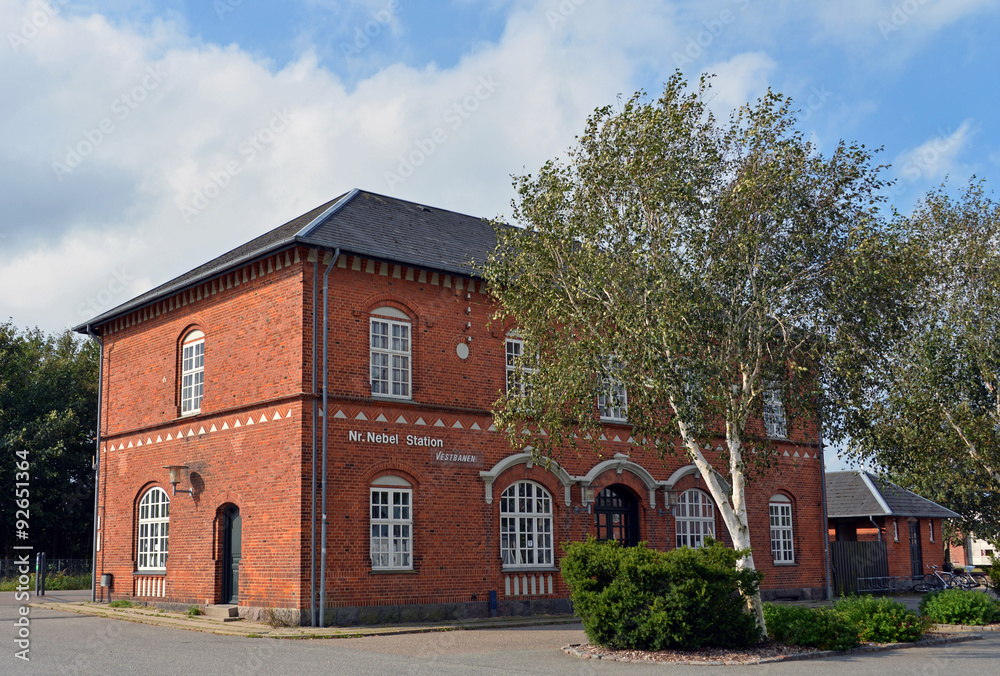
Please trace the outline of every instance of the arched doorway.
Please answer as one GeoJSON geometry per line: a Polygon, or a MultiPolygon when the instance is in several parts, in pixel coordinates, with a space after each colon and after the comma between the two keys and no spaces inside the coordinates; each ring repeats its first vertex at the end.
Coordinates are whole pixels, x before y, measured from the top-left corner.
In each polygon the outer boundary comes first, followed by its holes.
{"type": "Polygon", "coordinates": [[[227,505],[223,511],[223,541],[222,584],[221,603],[226,604],[239,604],[239,566],[241,558],[242,524],[239,509],[236,505],[227,505]]]}
{"type": "Polygon", "coordinates": [[[633,546],[639,543],[639,532],[638,501],[634,493],[624,485],[616,484],[605,488],[598,494],[594,506],[597,525],[597,539],[602,540],[615,540],[626,546],[633,546]]]}

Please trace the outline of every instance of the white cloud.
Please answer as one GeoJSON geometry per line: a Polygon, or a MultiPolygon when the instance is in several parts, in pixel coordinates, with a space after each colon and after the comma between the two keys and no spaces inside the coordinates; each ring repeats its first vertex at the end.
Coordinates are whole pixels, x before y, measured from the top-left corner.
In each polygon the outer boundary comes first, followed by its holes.
{"type": "Polygon", "coordinates": [[[916,41],[984,9],[996,9],[995,0],[948,0],[944,2],[936,0],[841,0],[835,3],[821,3],[817,4],[816,17],[823,33],[827,38],[839,41],[873,43],[881,41],[894,41],[903,42],[916,41]]]}
{"type": "Polygon", "coordinates": [[[749,52],[737,55],[726,61],[712,64],[705,68],[703,72],[716,74],[712,81],[713,97],[709,105],[716,116],[724,120],[730,111],[749,101],[754,101],[765,93],[768,87],[768,75],[778,65],[764,52],[749,52]]]}
{"type": "MultiPolygon", "coordinates": [[[[0,198],[5,206],[0,226],[0,316],[51,330],[84,321],[79,308],[105,310],[355,186],[483,216],[509,212],[510,174],[531,170],[567,149],[590,111],[636,89],[656,64],[662,64],[662,82],[670,76],[668,39],[680,34],[659,2],[642,0],[625,7],[594,2],[576,3],[569,13],[557,2],[523,3],[510,10],[506,31],[496,44],[479,45],[450,69],[388,65],[350,90],[309,53],[277,72],[238,48],[200,44],[174,22],[134,29],[113,25],[98,15],[80,18],[54,15],[16,51],[0,47],[0,86],[6,94],[0,121],[8,132],[0,144],[0,198]]],[[[8,2],[0,6],[0,26],[17,26],[40,5],[8,2]]]]}
{"type": "Polygon", "coordinates": [[[917,147],[900,154],[893,163],[896,171],[901,180],[910,183],[921,181],[940,181],[949,174],[954,173],[958,167],[958,159],[969,144],[977,130],[972,119],[966,119],[953,131],[943,130],[917,147]]]}

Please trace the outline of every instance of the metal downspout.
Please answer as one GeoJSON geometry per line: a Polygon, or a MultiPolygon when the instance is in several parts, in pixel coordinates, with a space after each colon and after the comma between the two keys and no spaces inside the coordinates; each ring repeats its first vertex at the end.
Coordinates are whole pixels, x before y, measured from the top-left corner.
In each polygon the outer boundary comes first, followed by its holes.
{"type": "Polygon", "coordinates": [[[100,347],[97,405],[97,427],[95,437],[95,446],[94,489],[95,493],[94,504],[92,549],[92,567],[91,602],[96,602],[96,583],[98,524],[99,514],[99,487],[101,455],[100,451],[101,429],[101,419],[103,384],[104,346],[100,336],[92,331],[89,323],[86,328],[86,332],[97,342],[100,347]]]}
{"type": "Polygon", "coordinates": [[[826,581],[826,600],[833,600],[830,565],[829,536],[829,525],[827,507],[827,498],[825,482],[825,452],[822,439],[822,433],[821,418],[817,412],[817,428],[821,474],[822,525],[822,535],[824,547],[824,562],[826,581]]]}
{"type": "Polygon", "coordinates": [[[323,279],[323,401],[322,411],[323,415],[322,440],[322,486],[321,509],[322,520],[321,527],[321,547],[319,622],[320,627],[325,626],[325,591],[327,540],[327,478],[328,418],[327,414],[328,392],[328,276],[340,256],[340,248],[338,247],[324,272],[323,279]]]}
{"type": "Polygon", "coordinates": [[[311,477],[311,560],[310,583],[310,626],[317,627],[316,600],[316,517],[317,482],[316,480],[317,462],[316,450],[318,402],[315,396],[317,392],[317,375],[318,319],[316,315],[318,303],[317,295],[318,291],[318,273],[319,261],[317,260],[313,267],[312,309],[312,351],[311,355],[312,367],[312,432],[310,443],[312,468],[311,477]]]}

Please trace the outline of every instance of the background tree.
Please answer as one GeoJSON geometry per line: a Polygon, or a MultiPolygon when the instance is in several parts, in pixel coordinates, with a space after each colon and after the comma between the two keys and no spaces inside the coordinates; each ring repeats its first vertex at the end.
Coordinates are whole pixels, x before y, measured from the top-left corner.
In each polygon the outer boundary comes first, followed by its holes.
{"type": "Polygon", "coordinates": [[[0,493],[0,512],[3,522],[0,545],[4,557],[12,557],[14,545],[27,543],[53,557],[90,558],[93,506],[93,476],[92,463],[97,412],[97,371],[99,351],[94,342],[77,340],[70,331],[48,337],[38,330],[20,332],[11,323],[0,324],[0,483],[8,489],[0,493]],[[30,465],[30,527],[25,541],[17,539],[15,493],[15,464],[25,452],[30,465]]]}
{"type": "MultiPolygon", "coordinates": [[[[676,74],[656,102],[637,93],[617,111],[607,106],[594,112],[565,163],[550,160],[537,175],[515,177],[514,221],[522,228],[498,227],[499,245],[483,269],[499,304],[497,321],[513,324],[527,346],[521,376],[529,396],[510,391],[498,404],[497,417],[517,449],[529,444],[541,455],[584,450],[599,434],[598,396],[614,403],[623,384],[633,439],[663,455],[679,453],[697,465],[737,549],[750,548],[745,487],[754,467],[766,462],[771,447],[760,422],[765,391],[780,392],[794,440],[816,443],[817,435],[804,429],[829,402],[831,431],[841,430],[857,413],[847,405],[878,369],[880,332],[895,330],[899,295],[889,262],[901,254],[878,215],[879,170],[865,147],[840,143],[827,158],[797,130],[789,101],[773,93],[734,112],[727,123],[718,122],[704,104],[711,92],[705,79],[695,92],[676,74]],[[724,438],[722,453],[711,450],[724,438]]],[[[741,560],[741,567],[754,568],[752,555],[741,560]]],[[[759,593],[752,601],[760,618],[759,593]]]]}
{"type": "Polygon", "coordinates": [[[869,420],[852,432],[856,442],[849,447],[857,460],[873,460],[890,479],[962,514],[961,530],[995,542],[1000,541],[1000,205],[984,191],[984,183],[972,181],[958,197],[951,197],[943,187],[928,194],[910,216],[898,216],[899,228],[906,232],[914,248],[922,253],[919,281],[909,288],[916,311],[894,348],[880,387],[873,392],[869,420]]]}

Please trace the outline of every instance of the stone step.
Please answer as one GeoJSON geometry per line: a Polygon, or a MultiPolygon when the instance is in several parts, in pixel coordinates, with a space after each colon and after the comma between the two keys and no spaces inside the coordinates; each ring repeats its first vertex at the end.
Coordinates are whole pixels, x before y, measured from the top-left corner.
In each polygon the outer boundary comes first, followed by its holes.
{"type": "Polygon", "coordinates": [[[220,619],[225,622],[235,621],[239,620],[238,606],[230,604],[207,605],[204,610],[204,615],[209,618],[220,619]]]}

